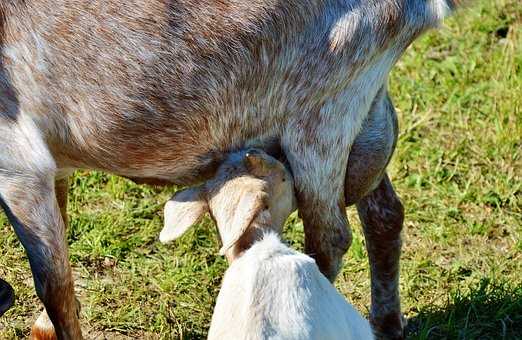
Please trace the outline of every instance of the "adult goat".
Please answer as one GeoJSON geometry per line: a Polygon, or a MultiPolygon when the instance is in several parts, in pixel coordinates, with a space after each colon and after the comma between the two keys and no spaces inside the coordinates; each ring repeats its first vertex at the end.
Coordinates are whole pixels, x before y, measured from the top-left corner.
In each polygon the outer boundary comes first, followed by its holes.
{"type": "Polygon", "coordinates": [[[365,228],[372,273],[372,300],[371,319],[374,329],[390,337],[401,337],[402,327],[397,283],[402,207],[384,173],[396,140],[396,117],[386,89],[387,73],[410,43],[424,31],[434,26],[457,5],[456,0],[327,0],[316,1],[280,0],[93,0],[5,0],[0,3],[0,202],[28,254],[37,292],[56,330],[58,339],[82,339],[66,242],[67,178],[75,168],[97,169],[145,181],[191,184],[210,178],[226,153],[247,146],[281,146],[294,174],[299,211],[305,226],[307,253],[312,254],[323,273],[333,281],[341,266],[341,259],[352,241],[344,206],[356,202],[365,228]]]}

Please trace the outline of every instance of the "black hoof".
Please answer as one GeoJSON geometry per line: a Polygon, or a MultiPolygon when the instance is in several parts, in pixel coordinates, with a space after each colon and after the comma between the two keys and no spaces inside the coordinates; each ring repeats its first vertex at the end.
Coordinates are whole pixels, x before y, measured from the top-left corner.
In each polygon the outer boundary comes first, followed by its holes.
{"type": "Polygon", "coordinates": [[[14,303],[15,297],[14,291],[10,284],[5,281],[1,279],[0,280],[0,316],[1,316],[8,310],[12,307],[14,303]]]}

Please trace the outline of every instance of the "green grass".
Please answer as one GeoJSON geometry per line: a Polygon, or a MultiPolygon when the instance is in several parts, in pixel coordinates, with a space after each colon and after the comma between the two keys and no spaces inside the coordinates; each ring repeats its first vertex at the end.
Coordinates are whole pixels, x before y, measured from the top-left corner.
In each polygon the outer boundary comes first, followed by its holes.
{"type": "MultiPolygon", "coordinates": [[[[483,0],[448,21],[446,27],[423,37],[409,49],[393,71],[390,81],[391,90],[400,115],[401,135],[390,169],[391,177],[406,207],[406,216],[401,274],[401,292],[403,309],[409,320],[410,339],[522,339],[522,5],[519,0],[483,0]]],[[[215,227],[207,220],[173,245],[163,246],[157,240],[162,221],[162,205],[174,190],[138,186],[123,179],[96,172],[79,172],[74,177],[70,191],[70,253],[82,308],[82,323],[89,338],[200,339],[205,336],[222,275],[226,267],[224,259],[218,256],[215,227]]],[[[26,257],[5,217],[0,216],[0,276],[13,284],[17,293],[16,307],[0,319],[0,339],[24,338],[41,307],[35,295],[26,257]]],[[[367,258],[359,224],[352,208],[348,211],[355,236],[354,243],[345,258],[345,265],[336,286],[366,315],[370,300],[367,258]]],[[[303,243],[303,224],[294,215],[287,225],[286,235],[292,245],[301,250],[303,243]]]]}

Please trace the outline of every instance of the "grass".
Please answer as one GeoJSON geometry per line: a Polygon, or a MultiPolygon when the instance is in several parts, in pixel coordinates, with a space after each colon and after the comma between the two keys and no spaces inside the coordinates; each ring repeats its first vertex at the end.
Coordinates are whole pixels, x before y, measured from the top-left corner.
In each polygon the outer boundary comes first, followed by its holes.
{"type": "Polygon", "coordinates": [[[410,320],[409,332],[417,338],[426,339],[512,339],[522,336],[522,285],[514,289],[505,283],[495,283],[487,279],[482,279],[479,284],[468,293],[464,293],[460,291],[452,292],[449,297],[450,302],[442,308],[434,306],[425,308],[410,320]]]}
{"type": "MultiPolygon", "coordinates": [[[[401,292],[403,309],[409,320],[408,330],[410,339],[522,339],[522,4],[517,0],[479,0],[470,9],[447,21],[446,27],[423,37],[412,46],[394,69],[389,83],[400,115],[401,135],[390,169],[391,177],[406,207],[406,217],[401,274],[401,292]]],[[[162,205],[174,190],[138,186],[126,180],[97,172],[77,172],[71,184],[69,207],[71,222],[69,233],[70,254],[82,307],[82,322],[89,338],[204,339],[226,262],[216,254],[218,249],[214,227],[207,219],[172,246],[162,246],[157,240],[162,222],[162,205]]],[[[26,257],[5,217],[0,216],[0,276],[13,284],[17,293],[16,307],[0,319],[0,339],[14,339],[26,337],[32,322],[42,308],[35,295],[26,257]]],[[[354,243],[346,256],[343,270],[336,284],[341,291],[361,312],[366,314],[370,299],[367,259],[358,221],[352,207],[348,211],[355,234],[354,243]]],[[[287,224],[286,235],[292,245],[301,250],[303,242],[302,223],[294,215],[287,224]]]]}

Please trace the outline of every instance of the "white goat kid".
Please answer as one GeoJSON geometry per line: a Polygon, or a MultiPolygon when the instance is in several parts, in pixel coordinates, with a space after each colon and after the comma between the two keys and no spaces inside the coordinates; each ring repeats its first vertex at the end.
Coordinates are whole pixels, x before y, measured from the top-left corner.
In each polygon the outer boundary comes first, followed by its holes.
{"type": "Polygon", "coordinates": [[[313,259],[284,245],[279,238],[284,222],[295,206],[292,177],[282,164],[262,151],[250,150],[231,155],[219,169],[216,177],[198,188],[185,190],[175,195],[165,206],[165,226],[160,236],[161,242],[168,242],[178,237],[192,225],[198,222],[204,213],[210,212],[216,222],[223,245],[221,251],[231,264],[225,275],[214,311],[208,338],[212,340],[233,339],[282,339],[286,340],[327,339],[359,340],[374,339],[369,323],[352,307],[319,270],[313,259]]]}

